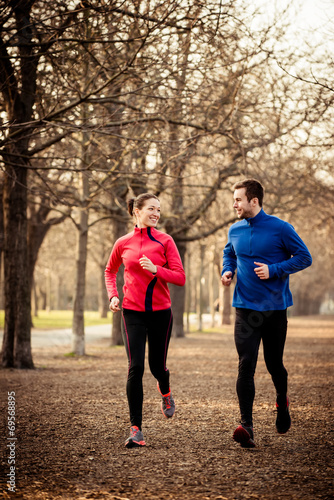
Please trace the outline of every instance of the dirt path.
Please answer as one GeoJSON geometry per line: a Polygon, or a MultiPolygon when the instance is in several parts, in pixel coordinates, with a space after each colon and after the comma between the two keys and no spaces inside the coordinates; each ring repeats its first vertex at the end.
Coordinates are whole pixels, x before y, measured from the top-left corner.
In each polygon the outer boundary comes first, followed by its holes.
{"type": "Polygon", "coordinates": [[[147,444],[146,448],[126,450],[123,445],[129,431],[128,412],[125,391],[127,365],[124,348],[109,348],[105,339],[89,347],[87,356],[77,359],[64,356],[66,348],[60,346],[33,349],[36,371],[1,370],[1,412],[7,416],[7,393],[15,391],[16,419],[15,441],[9,440],[5,420],[1,418],[1,461],[3,498],[46,499],[181,499],[290,499],[333,499],[333,365],[334,317],[290,319],[285,363],[289,373],[291,408],[293,423],[291,430],[283,437],[275,431],[274,389],[265,368],[261,351],[256,375],[255,428],[256,449],[243,450],[230,437],[239,420],[235,386],[237,360],[233,340],[232,327],[225,328],[223,333],[193,333],[182,339],[172,339],[168,363],[177,409],[175,418],[167,421],[161,414],[159,397],[154,381],[147,367],[144,377],[145,402],[143,430],[147,444]],[[15,494],[8,491],[9,458],[15,459],[15,494]]]}

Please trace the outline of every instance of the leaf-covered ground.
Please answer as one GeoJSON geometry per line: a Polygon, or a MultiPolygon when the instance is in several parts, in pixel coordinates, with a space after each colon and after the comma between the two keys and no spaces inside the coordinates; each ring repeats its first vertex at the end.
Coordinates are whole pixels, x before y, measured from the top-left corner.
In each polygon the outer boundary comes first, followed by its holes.
{"type": "Polygon", "coordinates": [[[334,317],[291,318],[285,354],[285,364],[289,373],[292,428],[286,435],[277,435],[275,428],[275,395],[271,380],[265,368],[261,350],[256,376],[256,394],[254,414],[255,450],[243,449],[230,438],[238,422],[238,409],[235,388],[237,360],[233,339],[232,327],[224,327],[220,333],[193,333],[182,339],[172,339],[167,363],[171,372],[171,384],[177,405],[175,418],[166,421],[160,410],[160,401],[155,382],[147,366],[144,378],[144,414],[143,431],[147,444],[145,448],[127,450],[123,444],[129,433],[128,411],[125,390],[127,362],[123,347],[109,347],[106,339],[87,347],[87,356],[80,358],[66,357],[67,347],[38,348],[33,351],[36,369],[32,371],[1,370],[1,410],[5,418],[1,419],[2,448],[1,453],[1,487],[3,498],[48,499],[181,499],[288,499],[309,500],[333,498],[333,365],[334,317]],[[16,493],[9,492],[6,484],[9,470],[8,430],[5,425],[7,416],[7,392],[15,391],[16,404],[15,479],[16,493]]]}

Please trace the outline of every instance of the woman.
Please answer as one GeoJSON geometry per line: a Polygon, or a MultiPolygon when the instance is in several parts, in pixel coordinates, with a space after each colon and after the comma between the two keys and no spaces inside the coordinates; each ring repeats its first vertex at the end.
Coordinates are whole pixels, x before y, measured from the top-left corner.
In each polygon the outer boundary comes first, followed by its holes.
{"type": "Polygon", "coordinates": [[[154,194],[145,193],[128,201],[129,214],[134,217],[136,224],[133,231],[118,239],[113,248],[105,270],[105,278],[111,311],[115,312],[120,311],[119,299],[116,284],[116,275],[121,264],[124,263],[124,295],[122,307],[122,332],[128,358],[127,396],[129,405],[131,427],[130,434],[124,445],[129,448],[146,445],[141,428],[142,422],[143,388],[142,379],[144,371],[146,337],[149,351],[148,358],[151,372],[157,380],[157,386],[162,398],[161,409],[166,418],[171,418],[175,411],[175,403],[169,386],[169,372],[166,366],[167,351],[171,334],[173,317],[172,315],[170,295],[167,283],[183,286],[185,282],[185,274],[178,250],[172,237],[156,229],[160,216],[160,201],[154,194]]]}

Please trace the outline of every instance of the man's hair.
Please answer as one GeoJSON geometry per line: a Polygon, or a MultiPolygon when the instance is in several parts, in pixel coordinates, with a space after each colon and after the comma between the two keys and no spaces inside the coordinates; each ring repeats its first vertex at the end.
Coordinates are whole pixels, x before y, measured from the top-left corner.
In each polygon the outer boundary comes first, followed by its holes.
{"type": "Polygon", "coordinates": [[[257,198],[259,202],[259,206],[262,207],[263,200],[264,194],[264,189],[260,182],[255,179],[245,179],[245,180],[235,183],[233,187],[234,191],[236,189],[245,188],[245,192],[248,202],[250,202],[252,198],[257,198]]]}

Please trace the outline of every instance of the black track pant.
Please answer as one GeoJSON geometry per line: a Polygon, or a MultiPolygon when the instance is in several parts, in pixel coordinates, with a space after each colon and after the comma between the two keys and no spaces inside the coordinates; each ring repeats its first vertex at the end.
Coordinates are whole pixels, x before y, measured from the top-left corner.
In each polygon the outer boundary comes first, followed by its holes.
{"type": "Polygon", "coordinates": [[[287,329],[287,315],[286,310],[268,311],[259,312],[254,310],[238,308],[236,310],[235,333],[235,342],[239,358],[239,362],[237,384],[237,392],[241,416],[241,423],[247,426],[252,426],[252,412],[255,393],[254,377],[257,361],[260,343],[262,338],[264,358],[267,368],[272,378],[276,391],[277,397],[277,401],[282,403],[286,401],[288,375],[283,363],[283,355],[287,329]]]}
{"type": "Polygon", "coordinates": [[[146,338],[148,342],[148,359],[151,372],[158,382],[162,394],[167,394],[169,391],[169,372],[166,366],[166,361],[168,349],[172,328],[173,318],[171,309],[151,312],[141,312],[125,309],[122,310],[122,332],[128,359],[127,395],[129,406],[131,425],[138,426],[141,430],[142,418],[143,392],[143,385],[142,380],[144,372],[146,338]]]}

